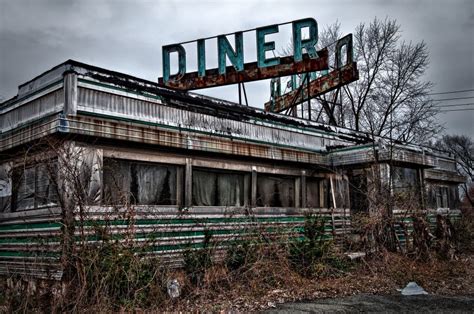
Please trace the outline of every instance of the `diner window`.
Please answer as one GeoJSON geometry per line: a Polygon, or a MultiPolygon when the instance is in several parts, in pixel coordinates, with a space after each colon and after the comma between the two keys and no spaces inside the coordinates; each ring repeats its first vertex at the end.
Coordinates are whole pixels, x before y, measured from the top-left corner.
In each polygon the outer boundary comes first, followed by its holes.
{"type": "Polygon", "coordinates": [[[271,175],[261,174],[259,173],[257,177],[257,206],[262,207],[295,207],[295,178],[293,177],[271,175]]]}
{"type": "Polygon", "coordinates": [[[104,159],[103,177],[104,189],[103,204],[118,204],[157,205],[177,205],[177,183],[178,167],[173,165],[168,165],[130,161],[124,160],[104,159]]]}
{"type": "Polygon", "coordinates": [[[349,191],[349,182],[343,177],[339,176],[335,178],[334,177],[333,182],[335,191],[334,192],[336,202],[335,207],[340,208],[349,208],[350,206],[349,191]]]}
{"type": "Polygon", "coordinates": [[[448,187],[437,187],[436,190],[436,202],[437,208],[447,208],[449,207],[448,202],[448,187]]]}
{"type": "Polygon", "coordinates": [[[364,212],[368,212],[369,208],[369,204],[367,195],[368,193],[368,187],[367,178],[366,174],[358,174],[356,173],[350,177],[350,198],[351,210],[355,213],[364,212]]]}
{"type": "Polygon", "coordinates": [[[192,176],[192,201],[194,206],[226,206],[239,207],[247,205],[248,195],[248,190],[250,175],[243,173],[227,171],[222,171],[207,169],[194,169],[192,176]]]}
{"type": "Polygon", "coordinates": [[[57,169],[57,165],[54,161],[48,164],[38,164],[25,167],[19,167],[13,170],[12,210],[15,211],[20,211],[40,208],[57,205],[58,200],[58,196],[55,181],[55,176],[57,169]]]}
{"type": "Polygon", "coordinates": [[[416,190],[418,186],[418,178],[417,173],[418,175],[417,169],[410,168],[394,167],[393,176],[393,186],[395,190],[404,191],[409,191],[416,190]]]}
{"type": "Polygon", "coordinates": [[[419,207],[421,204],[421,193],[419,185],[418,170],[413,168],[394,167],[393,172],[393,194],[395,198],[394,202],[396,207],[408,209],[414,207],[419,207]]]}
{"type": "Polygon", "coordinates": [[[5,212],[11,212],[11,192],[12,194],[11,161],[0,165],[0,213],[5,212]]]}
{"type": "Polygon", "coordinates": [[[306,206],[309,208],[319,208],[321,207],[320,200],[321,202],[320,195],[320,186],[322,179],[312,178],[306,178],[306,206]]]}

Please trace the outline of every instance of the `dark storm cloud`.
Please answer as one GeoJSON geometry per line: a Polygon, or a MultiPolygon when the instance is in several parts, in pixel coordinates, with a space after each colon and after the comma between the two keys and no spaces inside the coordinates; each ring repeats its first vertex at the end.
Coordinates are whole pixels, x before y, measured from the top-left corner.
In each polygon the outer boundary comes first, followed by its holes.
{"type": "MultiPolygon", "coordinates": [[[[431,65],[425,78],[435,83],[435,91],[474,89],[474,2],[469,0],[463,1],[310,1],[178,1],[84,0],[80,1],[28,0],[0,0],[0,95],[6,99],[16,94],[18,85],[46,70],[70,58],[155,81],[161,74],[161,46],[167,44],[307,17],[316,17],[321,28],[337,20],[341,21],[343,33],[353,32],[359,22],[370,22],[374,17],[398,19],[403,31],[403,39],[417,42],[424,40],[429,46],[431,65]]],[[[474,111],[440,115],[440,119],[446,123],[449,132],[473,135],[474,111]]],[[[261,108],[269,96],[268,82],[257,82],[246,85],[251,105],[261,108]]],[[[237,88],[232,86],[201,92],[236,101],[237,97],[237,88]]]]}

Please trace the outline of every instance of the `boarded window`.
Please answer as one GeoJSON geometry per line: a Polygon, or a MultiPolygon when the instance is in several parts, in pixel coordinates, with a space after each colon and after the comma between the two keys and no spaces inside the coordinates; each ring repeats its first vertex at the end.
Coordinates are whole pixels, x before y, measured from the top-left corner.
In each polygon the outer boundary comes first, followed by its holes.
{"type": "Polygon", "coordinates": [[[103,204],[117,204],[160,205],[177,205],[177,166],[137,162],[122,160],[104,159],[103,179],[104,183],[104,189],[103,204]]]}
{"type": "Polygon", "coordinates": [[[257,206],[264,207],[294,207],[295,191],[295,180],[293,177],[279,176],[275,176],[262,174],[258,174],[257,179],[257,206]]]}
{"type": "Polygon", "coordinates": [[[34,209],[57,205],[57,189],[55,184],[56,180],[57,165],[55,161],[48,164],[38,164],[25,167],[19,167],[13,170],[13,182],[12,207],[13,211],[18,211],[34,209]]]}
{"type": "Polygon", "coordinates": [[[248,198],[248,185],[249,175],[244,173],[218,171],[206,169],[193,170],[192,181],[193,186],[192,191],[193,205],[198,206],[237,206],[235,207],[245,206],[248,198]]]}

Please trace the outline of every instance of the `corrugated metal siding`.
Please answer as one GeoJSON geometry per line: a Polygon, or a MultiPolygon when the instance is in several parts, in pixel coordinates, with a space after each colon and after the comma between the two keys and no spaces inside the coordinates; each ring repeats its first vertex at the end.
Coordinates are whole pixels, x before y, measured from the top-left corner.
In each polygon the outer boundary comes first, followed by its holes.
{"type": "Polygon", "coordinates": [[[433,156],[431,156],[417,152],[397,147],[395,146],[391,152],[389,148],[379,153],[379,161],[385,161],[394,160],[406,163],[417,164],[427,166],[435,166],[435,160],[433,156]]]}
{"type": "Polygon", "coordinates": [[[231,138],[258,140],[264,142],[299,147],[303,149],[324,150],[326,145],[339,145],[347,142],[335,138],[329,134],[325,135],[285,125],[269,124],[262,121],[255,121],[243,122],[176,108],[162,104],[158,101],[152,102],[121,96],[85,88],[79,88],[78,97],[78,110],[93,113],[154,123],[197,131],[208,132],[231,138]]]}
{"type": "Polygon", "coordinates": [[[24,275],[38,278],[51,279],[61,279],[62,273],[60,264],[61,246],[61,210],[58,208],[50,208],[48,209],[36,210],[28,212],[23,212],[3,214],[0,223],[0,274],[5,275],[24,275]]]}
{"type": "MultiPolygon", "coordinates": [[[[262,232],[268,237],[273,238],[298,237],[302,232],[305,220],[304,213],[308,211],[303,209],[261,208],[250,214],[244,214],[245,210],[230,210],[225,208],[197,209],[190,208],[186,213],[179,214],[177,209],[134,207],[132,210],[97,207],[88,207],[86,214],[76,216],[76,237],[91,244],[101,240],[104,230],[110,239],[127,242],[132,241],[138,247],[143,247],[148,254],[161,255],[165,261],[174,265],[179,265],[182,260],[182,252],[187,248],[200,248],[204,239],[205,229],[212,234],[213,246],[223,249],[234,241],[240,241],[249,235],[252,230],[262,232]]],[[[326,221],[325,231],[327,240],[344,235],[350,231],[350,215],[349,210],[339,209],[313,209],[312,212],[326,221]]]]}
{"type": "Polygon", "coordinates": [[[430,232],[434,234],[437,227],[437,216],[440,215],[447,217],[452,223],[461,219],[461,212],[458,210],[452,210],[442,213],[435,210],[428,210],[420,211],[416,213],[414,211],[398,210],[394,210],[393,212],[395,232],[400,245],[403,249],[407,249],[407,245],[410,246],[413,244],[414,221],[413,216],[416,214],[420,215],[425,218],[429,225],[430,232]]]}
{"type": "Polygon", "coordinates": [[[64,91],[61,87],[60,89],[23,104],[12,109],[5,108],[0,116],[0,126],[3,133],[18,127],[29,122],[37,120],[55,113],[61,112],[64,106],[64,91]]]}
{"type": "Polygon", "coordinates": [[[438,169],[426,169],[424,173],[425,173],[425,178],[429,180],[442,181],[458,183],[462,183],[466,181],[465,177],[460,175],[456,172],[438,169]]]}

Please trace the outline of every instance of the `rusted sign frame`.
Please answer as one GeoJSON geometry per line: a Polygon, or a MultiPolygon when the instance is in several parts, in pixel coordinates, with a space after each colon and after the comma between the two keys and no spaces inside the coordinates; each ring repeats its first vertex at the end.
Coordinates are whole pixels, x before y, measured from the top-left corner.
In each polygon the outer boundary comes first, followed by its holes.
{"type": "Polygon", "coordinates": [[[313,98],[333,90],[337,88],[352,82],[358,80],[358,74],[357,65],[354,61],[342,67],[331,72],[329,74],[316,79],[310,82],[308,88],[298,89],[277,97],[272,101],[265,103],[265,111],[280,112],[288,109],[300,103],[309,98],[313,98]],[[299,97],[302,100],[298,100],[299,97]]]}
{"type": "Polygon", "coordinates": [[[258,62],[254,62],[245,64],[243,71],[237,71],[234,66],[227,66],[225,74],[219,74],[218,69],[206,70],[206,76],[200,76],[198,71],[190,73],[183,74],[179,80],[170,80],[165,83],[162,78],[159,78],[159,84],[163,85],[170,88],[182,90],[191,90],[239,83],[266,79],[284,76],[299,73],[312,72],[326,70],[329,68],[328,59],[328,50],[324,49],[317,52],[318,58],[312,58],[308,55],[304,54],[301,62],[295,62],[293,56],[284,57],[280,58],[280,64],[261,68],[258,66],[258,62]]]}
{"type": "Polygon", "coordinates": [[[339,88],[358,79],[357,65],[353,61],[353,45],[352,34],[348,34],[337,41],[335,48],[335,69],[330,73],[309,82],[309,76],[315,73],[306,73],[302,83],[297,89],[296,86],[294,76],[291,77],[292,86],[293,90],[281,96],[281,84],[279,80],[272,80],[271,85],[271,90],[272,96],[270,102],[265,103],[265,111],[280,112],[291,109],[295,106],[307,100],[310,108],[310,99],[339,88]],[[345,58],[344,63],[342,53],[345,46],[345,58]],[[306,88],[304,87],[306,81],[306,88]]]}

